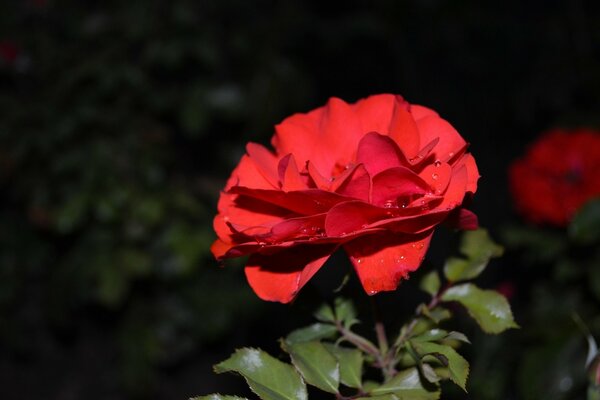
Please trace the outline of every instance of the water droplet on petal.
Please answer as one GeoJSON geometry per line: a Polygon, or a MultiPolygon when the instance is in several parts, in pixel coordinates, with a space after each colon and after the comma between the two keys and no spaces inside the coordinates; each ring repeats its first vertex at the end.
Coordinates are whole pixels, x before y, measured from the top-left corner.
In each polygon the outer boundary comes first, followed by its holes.
{"type": "Polygon", "coordinates": [[[440,160],[436,160],[434,163],[435,168],[436,167],[440,167],[442,163],[441,162],[440,160]]]}
{"type": "Polygon", "coordinates": [[[359,264],[362,263],[362,259],[358,258],[360,259],[357,259],[357,263],[359,264]]]}
{"type": "Polygon", "coordinates": [[[452,158],[453,157],[455,153],[453,152],[449,152],[448,156],[450,157],[448,158],[452,158]]]}
{"type": "Polygon", "coordinates": [[[433,173],[432,175],[432,179],[435,180],[437,180],[439,176],[437,173],[433,173]]]}
{"type": "Polygon", "coordinates": [[[383,204],[384,208],[390,208],[394,207],[394,201],[392,200],[388,200],[383,204]]]}

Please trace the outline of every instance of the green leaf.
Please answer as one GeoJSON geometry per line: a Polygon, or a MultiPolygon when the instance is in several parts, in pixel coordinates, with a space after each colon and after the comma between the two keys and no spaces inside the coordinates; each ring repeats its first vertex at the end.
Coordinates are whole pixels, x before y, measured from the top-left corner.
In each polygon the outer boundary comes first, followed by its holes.
{"type": "Polygon", "coordinates": [[[489,236],[487,230],[483,229],[476,229],[478,230],[466,231],[463,235],[459,251],[470,259],[474,259],[500,257],[503,253],[503,248],[494,242],[489,236]]]}
{"type": "Polygon", "coordinates": [[[243,376],[254,393],[264,400],[307,400],[307,391],[306,386],[298,373],[293,366],[280,361],[271,356],[267,353],[257,349],[249,348],[243,348],[237,350],[230,358],[214,366],[215,373],[232,372],[236,372],[243,376]]]}
{"type": "Polygon", "coordinates": [[[202,396],[198,396],[188,399],[191,400],[247,400],[247,398],[229,395],[223,395],[216,393],[218,394],[213,394],[202,396]]]}
{"type": "Polygon", "coordinates": [[[452,331],[448,333],[448,335],[443,339],[446,340],[455,340],[467,343],[471,343],[467,336],[460,332],[454,331],[452,331]]]}
{"type": "Polygon", "coordinates": [[[483,290],[472,284],[466,283],[449,288],[442,296],[441,300],[446,302],[455,301],[462,304],[485,332],[495,334],[502,332],[507,329],[512,328],[518,328],[518,326],[514,321],[510,306],[506,298],[496,291],[490,290],[483,290]]]}
{"type": "Polygon", "coordinates": [[[420,366],[420,369],[423,376],[426,380],[432,383],[436,383],[440,381],[441,377],[437,375],[437,374],[434,369],[430,365],[426,363],[422,363],[420,366]]]}
{"type": "Polygon", "coordinates": [[[305,342],[327,338],[333,338],[337,332],[337,329],[334,325],[321,323],[316,323],[309,326],[292,331],[285,339],[286,342],[291,343],[305,342]]]}
{"type": "Polygon", "coordinates": [[[596,198],[588,202],[580,208],[572,220],[568,228],[569,237],[576,242],[582,244],[591,244],[600,241],[600,198],[596,198]]]}
{"type": "Polygon", "coordinates": [[[340,346],[325,343],[324,345],[330,353],[334,355],[338,362],[340,367],[340,382],[349,387],[358,388],[362,388],[362,371],[364,359],[363,353],[356,349],[345,348],[340,346]]]}
{"type": "Polygon", "coordinates": [[[469,372],[469,363],[452,348],[452,347],[431,342],[412,342],[413,347],[417,353],[421,355],[421,356],[430,354],[441,360],[444,365],[447,366],[450,372],[450,379],[463,389],[466,391],[466,383],[469,372]]]}
{"type": "Polygon", "coordinates": [[[336,320],[341,322],[344,326],[344,327],[348,328],[352,325],[357,322],[356,315],[356,311],[353,304],[351,300],[342,298],[336,298],[335,303],[335,316],[336,320]]]}
{"type": "Polygon", "coordinates": [[[419,309],[419,313],[420,312],[425,316],[435,323],[438,324],[443,321],[451,318],[452,316],[451,312],[448,309],[438,306],[432,309],[428,309],[426,305],[422,304],[419,309]]]}
{"type": "Polygon", "coordinates": [[[435,341],[440,340],[444,338],[448,335],[448,332],[444,330],[440,329],[431,329],[423,333],[412,338],[413,341],[435,341]]]}
{"type": "Polygon", "coordinates": [[[420,283],[420,288],[424,291],[433,296],[438,293],[441,286],[441,281],[439,275],[437,271],[432,271],[424,276],[420,283]]]}
{"type": "Polygon", "coordinates": [[[422,400],[435,400],[440,398],[440,391],[436,385],[429,385],[432,389],[425,388],[421,381],[418,369],[415,367],[402,371],[401,371],[386,383],[378,387],[371,390],[369,394],[376,396],[390,394],[396,395],[399,399],[422,400]]]}
{"type": "Polygon", "coordinates": [[[332,307],[327,304],[322,304],[317,310],[314,315],[317,320],[324,322],[335,322],[336,319],[333,311],[332,307]]]}
{"type": "Polygon", "coordinates": [[[467,257],[466,259],[453,257],[448,259],[444,267],[444,273],[449,281],[454,282],[472,279],[478,276],[485,268],[491,258],[503,255],[503,248],[492,241],[485,229],[479,229],[474,231],[469,231],[463,234],[460,249],[461,253],[467,257]]]}
{"type": "Polygon", "coordinates": [[[299,371],[306,382],[324,391],[331,393],[338,393],[340,377],[340,368],[338,362],[334,356],[327,350],[323,344],[317,341],[305,342],[300,342],[291,344],[284,341],[282,344],[283,349],[290,354],[293,364],[299,371]]]}

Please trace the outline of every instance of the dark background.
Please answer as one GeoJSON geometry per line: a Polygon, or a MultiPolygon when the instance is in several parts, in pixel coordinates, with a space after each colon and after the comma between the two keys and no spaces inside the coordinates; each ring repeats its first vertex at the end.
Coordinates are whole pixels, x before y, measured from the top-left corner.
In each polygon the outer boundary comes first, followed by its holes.
{"type": "MultiPolygon", "coordinates": [[[[470,144],[482,176],[473,208],[493,235],[506,221],[515,220],[507,187],[507,167],[541,131],[556,126],[599,125],[600,98],[600,2],[579,0],[487,1],[244,1],[88,1],[14,0],[0,4],[0,397],[4,399],[176,399],[218,391],[235,394],[239,378],[211,375],[211,365],[225,358],[237,346],[261,346],[277,353],[277,337],[309,320],[313,306],[328,298],[349,265],[340,256],[308,286],[292,306],[260,303],[246,286],[240,263],[231,263],[221,270],[207,251],[214,236],[211,227],[218,193],[249,140],[267,144],[276,124],[288,115],[320,107],[332,95],[351,102],[375,93],[400,93],[410,102],[429,106],[451,122],[470,144]]],[[[507,258],[486,276],[488,286],[508,281],[524,288],[531,279],[507,258]]],[[[420,299],[408,283],[402,294],[382,296],[393,321],[413,309],[420,299]]],[[[485,398],[519,398],[511,374],[517,356],[504,364],[505,376],[485,398]]],[[[436,266],[453,251],[456,237],[443,231],[435,237],[428,264],[436,266]]],[[[474,374],[473,398],[484,399],[486,373],[474,374]]],[[[525,294],[516,304],[517,320],[528,299],[525,294]]]]}

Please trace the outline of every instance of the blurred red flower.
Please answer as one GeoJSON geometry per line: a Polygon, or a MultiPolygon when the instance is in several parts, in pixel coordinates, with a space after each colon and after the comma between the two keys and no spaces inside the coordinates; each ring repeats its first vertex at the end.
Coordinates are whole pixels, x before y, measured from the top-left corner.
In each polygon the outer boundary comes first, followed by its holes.
{"type": "Polygon", "coordinates": [[[249,283],[260,298],[272,301],[289,302],[340,245],[347,252],[366,292],[370,294],[396,289],[401,279],[421,265],[435,227],[446,220],[462,228],[476,228],[477,218],[461,206],[466,193],[475,193],[479,176],[474,159],[466,150],[467,144],[452,126],[428,108],[409,104],[398,95],[375,95],[351,105],[334,97],[323,107],[304,114],[295,114],[278,125],[272,141],[275,153],[256,143],[247,144],[247,152],[233,172],[220,196],[214,227],[218,237],[211,249],[217,260],[250,254],[245,270],[249,283]]]}
{"type": "Polygon", "coordinates": [[[16,60],[20,52],[18,46],[14,42],[7,40],[0,40],[0,57],[5,63],[9,64],[13,64],[16,60]]]}
{"type": "Polygon", "coordinates": [[[566,130],[556,129],[544,134],[531,145],[526,155],[512,164],[509,171],[510,187],[516,208],[527,220],[540,224],[549,224],[557,226],[566,226],[579,208],[588,200],[600,194],[600,132],[589,129],[566,130]]]}

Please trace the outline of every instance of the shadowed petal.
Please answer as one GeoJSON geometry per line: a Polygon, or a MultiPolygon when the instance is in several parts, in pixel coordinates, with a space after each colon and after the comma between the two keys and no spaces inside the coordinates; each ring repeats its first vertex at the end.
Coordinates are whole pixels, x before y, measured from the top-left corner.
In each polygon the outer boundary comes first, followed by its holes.
{"type": "Polygon", "coordinates": [[[254,164],[257,170],[262,176],[267,181],[275,188],[279,188],[278,182],[278,178],[276,174],[277,168],[277,157],[262,145],[250,142],[246,147],[247,154],[254,164]]]}
{"type": "Polygon", "coordinates": [[[258,253],[251,255],[246,265],[245,271],[248,282],[258,296],[263,300],[287,303],[294,299],[298,292],[321,267],[333,252],[338,245],[327,244],[311,246],[309,245],[293,247],[274,254],[264,255],[258,253]]]}
{"type": "Polygon", "coordinates": [[[302,215],[310,215],[325,212],[338,203],[349,199],[338,194],[317,189],[307,189],[298,191],[286,192],[275,190],[252,189],[247,187],[235,186],[230,189],[229,193],[243,195],[242,197],[248,197],[260,200],[265,203],[275,205],[302,215]]]}
{"type": "Polygon", "coordinates": [[[419,235],[398,235],[387,233],[364,236],[345,244],[344,248],[347,252],[365,290],[370,296],[381,291],[390,291],[395,290],[402,279],[406,279],[409,273],[417,269],[421,264],[429,245],[433,231],[429,231],[419,235]]]}
{"type": "Polygon", "coordinates": [[[307,186],[299,172],[297,165],[294,158],[293,154],[288,154],[281,159],[278,165],[278,171],[279,179],[281,183],[281,189],[286,192],[290,191],[297,190],[307,189],[307,186]]]}
{"type": "Polygon", "coordinates": [[[328,212],[325,221],[325,229],[327,236],[343,236],[362,229],[366,226],[374,222],[387,217],[386,210],[361,201],[348,201],[337,205],[328,212]]]}
{"type": "Polygon", "coordinates": [[[356,159],[358,163],[362,163],[365,167],[371,176],[373,176],[382,171],[390,168],[402,166],[408,166],[408,162],[395,142],[389,137],[373,132],[369,132],[359,141],[356,159]]]}
{"type": "Polygon", "coordinates": [[[341,195],[361,200],[366,202],[370,201],[371,189],[371,178],[364,165],[359,164],[347,170],[332,183],[331,190],[340,194],[341,195]]]}
{"type": "Polygon", "coordinates": [[[416,195],[422,195],[430,191],[429,185],[416,174],[409,169],[404,167],[396,167],[385,170],[373,177],[372,204],[379,206],[396,207],[398,197],[404,197],[409,198],[416,195]]]}

